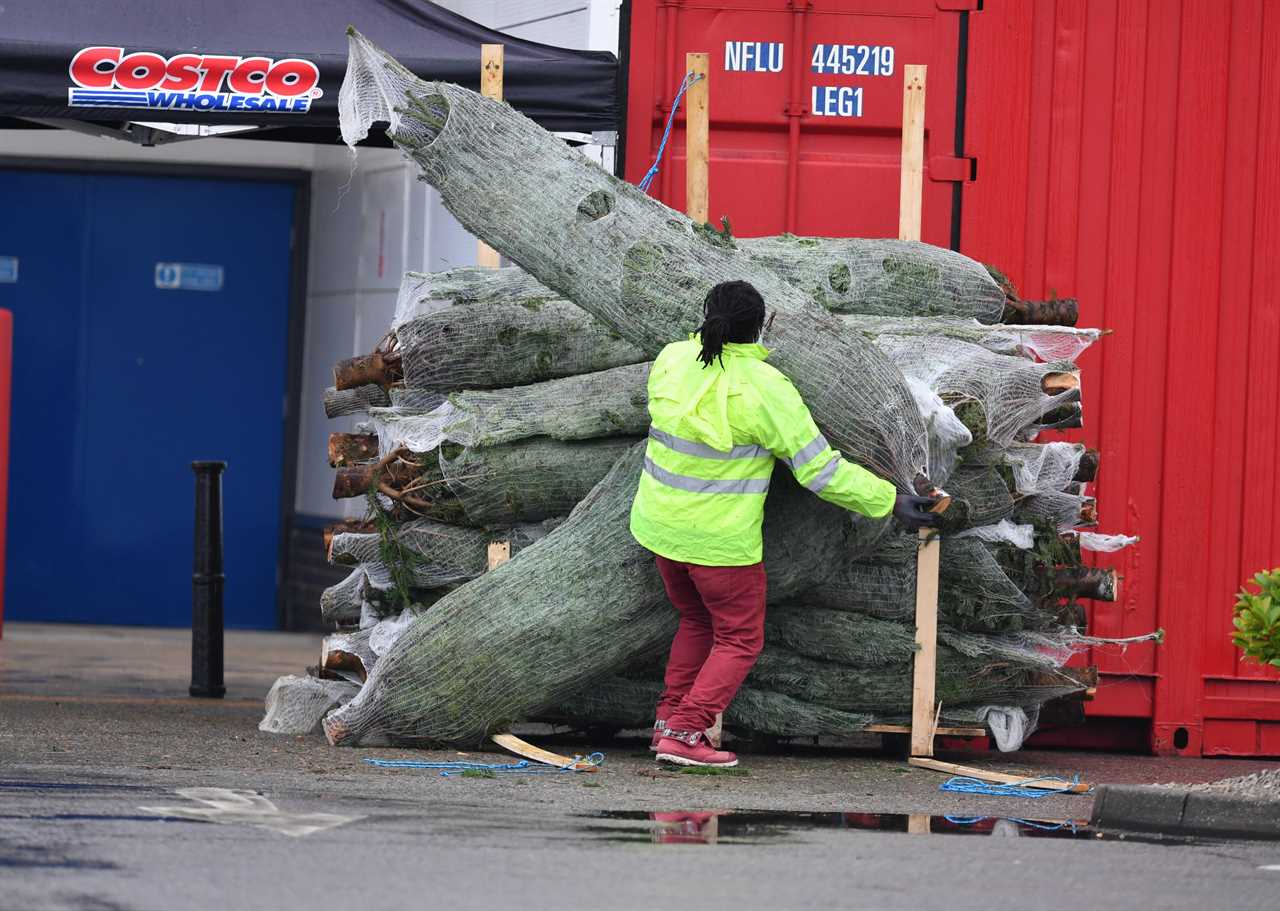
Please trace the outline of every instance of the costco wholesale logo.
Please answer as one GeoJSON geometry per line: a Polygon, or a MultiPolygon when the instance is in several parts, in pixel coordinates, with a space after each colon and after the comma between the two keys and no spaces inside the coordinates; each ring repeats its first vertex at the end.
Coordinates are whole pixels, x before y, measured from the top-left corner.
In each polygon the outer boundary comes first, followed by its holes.
{"type": "Polygon", "coordinates": [[[186,53],[166,58],[151,52],[126,53],[122,47],[95,46],[82,49],[73,57],[68,71],[74,86],[68,89],[69,106],[178,110],[307,113],[313,100],[321,96],[319,68],[310,61],[298,58],[279,59],[186,53]]]}

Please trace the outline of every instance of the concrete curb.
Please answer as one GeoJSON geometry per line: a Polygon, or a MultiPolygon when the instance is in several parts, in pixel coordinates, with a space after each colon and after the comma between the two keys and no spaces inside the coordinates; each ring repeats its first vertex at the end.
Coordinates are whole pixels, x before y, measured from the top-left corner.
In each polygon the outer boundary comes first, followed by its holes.
{"type": "Polygon", "coordinates": [[[1214,793],[1144,786],[1108,785],[1098,787],[1090,824],[1098,828],[1154,832],[1183,836],[1206,836],[1263,839],[1280,839],[1280,801],[1262,802],[1214,793]]]}

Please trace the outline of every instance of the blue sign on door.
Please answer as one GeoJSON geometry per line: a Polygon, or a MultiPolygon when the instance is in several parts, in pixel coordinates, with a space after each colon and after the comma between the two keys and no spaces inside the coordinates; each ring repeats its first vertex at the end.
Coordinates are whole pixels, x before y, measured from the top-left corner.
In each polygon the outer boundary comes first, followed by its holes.
{"type": "Polygon", "coordinates": [[[19,261],[17,257],[13,256],[0,256],[0,283],[14,283],[18,282],[19,261]]]}
{"type": "Polygon", "coordinates": [[[155,287],[159,289],[174,290],[216,291],[222,290],[224,273],[222,265],[213,265],[189,263],[172,263],[156,262],[155,267],[155,287]]]}

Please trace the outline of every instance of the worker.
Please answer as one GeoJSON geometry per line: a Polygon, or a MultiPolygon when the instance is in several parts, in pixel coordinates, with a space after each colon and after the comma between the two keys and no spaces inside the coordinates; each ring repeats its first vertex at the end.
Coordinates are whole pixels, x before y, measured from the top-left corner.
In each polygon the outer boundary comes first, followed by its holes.
{"type": "Polygon", "coordinates": [[[827,501],[875,519],[892,513],[911,529],[936,524],[929,498],[897,493],[894,484],[843,458],[826,442],[793,384],[766,360],[769,351],[760,343],[767,313],[761,294],[746,281],[717,283],[705,297],[703,323],[689,339],[667,345],[656,358],[647,383],[651,425],[644,465],[630,517],[631,534],[653,554],[668,596],[681,617],[671,648],[651,744],[659,760],[682,765],[734,767],[738,757],[711,745],[705,733],[732,700],[763,647],[766,588],[761,536],[765,499],[776,458],[785,461],[799,483],[827,501]]]}

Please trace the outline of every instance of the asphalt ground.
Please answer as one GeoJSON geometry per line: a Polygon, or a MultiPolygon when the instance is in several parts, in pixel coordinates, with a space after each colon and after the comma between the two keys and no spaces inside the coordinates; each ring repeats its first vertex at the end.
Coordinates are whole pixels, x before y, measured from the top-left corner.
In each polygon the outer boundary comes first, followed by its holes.
{"type": "MultiPolygon", "coordinates": [[[[399,905],[428,908],[645,908],[679,902],[748,908],[1055,908],[1083,903],[1098,908],[1275,909],[1280,891],[1280,843],[1104,836],[1070,824],[1055,829],[994,819],[1005,816],[1059,823],[1090,818],[1091,796],[1055,796],[1034,800],[939,792],[944,777],[865,750],[794,750],[784,755],[744,756],[745,776],[696,776],[656,770],[642,741],[537,740],[540,745],[570,753],[602,749],[607,760],[598,773],[501,774],[493,779],[369,766],[366,757],[506,762],[501,754],[331,749],[319,735],[285,737],[257,732],[262,696],[276,674],[300,671],[318,652],[318,636],[228,634],[227,700],[188,699],[186,637],[179,632],[9,625],[0,644],[0,909],[375,908],[399,905]]],[[[1275,763],[1054,752],[942,757],[1023,774],[1076,774],[1093,783],[1198,782],[1258,771],[1275,763]]]]}

